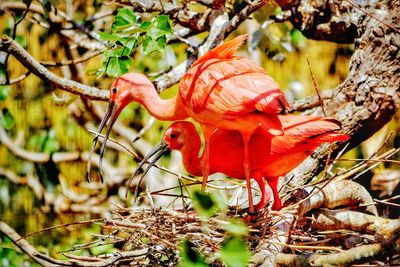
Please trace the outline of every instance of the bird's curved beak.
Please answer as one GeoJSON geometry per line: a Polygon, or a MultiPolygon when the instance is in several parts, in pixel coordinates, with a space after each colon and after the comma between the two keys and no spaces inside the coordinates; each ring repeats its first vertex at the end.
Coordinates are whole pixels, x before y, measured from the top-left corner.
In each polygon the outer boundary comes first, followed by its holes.
{"type": "Polygon", "coordinates": [[[102,184],[103,182],[102,164],[102,160],[107,141],[112,128],[115,122],[122,110],[122,108],[111,101],[104,117],[101,122],[98,128],[96,136],[94,137],[90,151],[87,167],[86,173],[86,177],[89,182],[91,181],[90,177],[90,173],[91,161],[99,136],[100,137],[99,133],[100,134],[107,123],[108,121],[110,122],[106,130],[106,131],[100,152],[99,159],[99,165],[100,177],[102,184]]]}
{"type": "MultiPolygon", "coordinates": [[[[134,177],[138,175],[140,171],[144,164],[148,163],[147,167],[144,169],[142,175],[141,175],[134,194],[135,199],[136,199],[140,185],[143,180],[145,176],[148,172],[156,163],[162,156],[171,151],[171,150],[168,146],[164,140],[162,140],[159,144],[154,147],[143,159],[138,165],[137,168],[129,180],[128,184],[128,188],[129,188],[131,184],[134,177]],[[148,160],[153,157],[154,158],[150,161],[148,160]]],[[[127,189],[126,194],[127,196],[128,191],[127,189]]]]}

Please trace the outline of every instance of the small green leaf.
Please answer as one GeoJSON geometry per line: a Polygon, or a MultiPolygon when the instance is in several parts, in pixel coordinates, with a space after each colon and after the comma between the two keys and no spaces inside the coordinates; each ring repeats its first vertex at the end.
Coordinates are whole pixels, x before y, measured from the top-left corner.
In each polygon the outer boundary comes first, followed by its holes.
{"type": "Polygon", "coordinates": [[[121,37],[119,40],[119,42],[127,48],[129,52],[129,56],[131,52],[132,54],[133,49],[136,48],[137,42],[137,38],[135,37],[121,37]]]}
{"type": "Polygon", "coordinates": [[[119,40],[119,37],[113,34],[107,33],[108,32],[99,31],[99,35],[102,40],[107,41],[115,42],[119,40]]]}
{"type": "Polygon", "coordinates": [[[208,266],[205,262],[204,257],[199,254],[195,249],[195,245],[190,241],[185,239],[182,243],[181,245],[180,252],[180,259],[179,266],[182,267],[204,267],[208,266]]]}
{"type": "Polygon", "coordinates": [[[143,44],[143,49],[146,55],[147,54],[148,54],[155,51],[162,51],[166,46],[166,37],[164,36],[160,37],[156,40],[149,36],[147,36],[144,41],[143,44]]]}
{"type": "Polygon", "coordinates": [[[0,86],[0,101],[1,101],[5,100],[8,96],[10,91],[10,87],[8,86],[0,86]]]}
{"type": "Polygon", "coordinates": [[[195,209],[199,214],[201,216],[207,218],[209,218],[216,215],[217,213],[226,209],[226,204],[225,204],[223,199],[217,194],[210,195],[210,194],[204,192],[196,191],[193,194],[193,204],[195,209]]]}
{"type": "Polygon", "coordinates": [[[125,56],[129,57],[131,52],[130,52],[128,48],[120,47],[117,48],[112,50],[105,50],[104,52],[104,56],[105,58],[116,57],[120,57],[125,56]]]}
{"type": "Polygon", "coordinates": [[[127,56],[124,56],[120,57],[110,57],[108,61],[104,62],[106,70],[105,70],[108,75],[114,77],[118,77],[123,74],[127,73],[132,64],[131,58],[127,56]]]}
{"type": "Polygon", "coordinates": [[[120,8],[118,11],[117,15],[115,16],[114,21],[111,28],[112,32],[120,31],[125,28],[127,27],[134,26],[132,25],[136,24],[136,16],[132,10],[127,8],[120,8]]]}
{"type": "Polygon", "coordinates": [[[13,128],[15,124],[15,120],[13,116],[7,108],[3,108],[1,113],[0,114],[0,123],[1,127],[5,128],[5,129],[9,130],[13,128]]]}
{"type": "Polygon", "coordinates": [[[238,220],[232,219],[228,224],[224,225],[223,226],[224,229],[231,234],[235,236],[243,236],[248,234],[248,229],[246,225],[244,224],[242,220],[238,220]]]}
{"type": "Polygon", "coordinates": [[[168,15],[161,15],[157,17],[156,16],[154,23],[155,27],[161,31],[162,31],[166,34],[172,34],[172,28],[170,24],[169,17],[168,15]]]}
{"type": "Polygon", "coordinates": [[[144,21],[140,26],[139,28],[146,31],[150,29],[152,25],[152,23],[148,21],[144,21]]]}
{"type": "Polygon", "coordinates": [[[162,15],[157,17],[153,20],[153,26],[150,30],[148,34],[150,36],[154,39],[159,39],[157,38],[165,36],[167,34],[171,34],[173,33],[172,28],[169,22],[169,17],[166,15],[162,15]]]}
{"type": "Polygon", "coordinates": [[[229,267],[243,267],[247,266],[250,258],[250,254],[247,247],[246,243],[239,237],[229,237],[222,246],[221,248],[220,255],[221,260],[229,267]]]}
{"type": "Polygon", "coordinates": [[[291,30],[290,34],[293,45],[297,48],[300,48],[305,47],[307,40],[301,32],[302,31],[296,30],[298,29],[295,29],[291,30]]]}
{"type": "Polygon", "coordinates": [[[15,39],[15,41],[17,41],[23,48],[27,48],[27,40],[25,36],[21,35],[17,35],[15,39]]]}
{"type": "Polygon", "coordinates": [[[53,153],[59,151],[60,147],[59,143],[58,143],[57,139],[56,139],[53,131],[52,131],[50,132],[49,132],[47,137],[44,141],[43,145],[41,146],[43,147],[42,151],[48,153],[53,153]]]}

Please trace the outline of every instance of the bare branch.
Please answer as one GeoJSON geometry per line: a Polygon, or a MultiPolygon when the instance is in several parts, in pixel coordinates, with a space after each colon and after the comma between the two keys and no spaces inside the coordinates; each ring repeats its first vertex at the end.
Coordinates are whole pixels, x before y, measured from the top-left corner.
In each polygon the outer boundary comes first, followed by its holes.
{"type": "Polygon", "coordinates": [[[377,234],[381,235],[384,238],[389,238],[395,235],[400,232],[400,219],[392,219],[382,218],[377,216],[369,215],[360,212],[345,210],[324,210],[314,214],[316,220],[312,222],[312,227],[317,230],[336,230],[343,229],[355,231],[362,233],[366,233],[374,235],[377,234]]]}
{"type": "Polygon", "coordinates": [[[29,244],[26,240],[21,238],[21,237],[17,232],[4,222],[0,220],[0,231],[3,233],[13,241],[13,243],[29,256],[35,261],[43,266],[47,267],[51,267],[54,266],[54,265],[44,260],[37,256],[39,254],[34,247],[29,244]]]}
{"type": "Polygon", "coordinates": [[[92,87],[58,76],[48,70],[38,62],[25,50],[16,42],[9,37],[4,34],[0,42],[0,50],[5,52],[11,54],[27,68],[34,74],[43,80],[43,81],[48,82],[57,88],[94,100],[100,100],[107,101],[109,92],[105,90],[100,90],[96,87],[92,87]]]}

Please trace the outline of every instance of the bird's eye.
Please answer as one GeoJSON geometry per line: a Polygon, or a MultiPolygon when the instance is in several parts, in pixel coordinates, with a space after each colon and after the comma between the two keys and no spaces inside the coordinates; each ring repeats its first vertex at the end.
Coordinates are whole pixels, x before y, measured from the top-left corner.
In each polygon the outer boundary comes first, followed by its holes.
{"type": "Polygon", "coordinates": [[[112,90],[114,94],[117,92],[117,88],[115,86],[112,90]]]}
{"type": "Polygon", "coordinates": [[[174,133],[171,133],[170,135],[170,139],[171,137],[172,139],[177,137],[178,136],[174,133]]]}

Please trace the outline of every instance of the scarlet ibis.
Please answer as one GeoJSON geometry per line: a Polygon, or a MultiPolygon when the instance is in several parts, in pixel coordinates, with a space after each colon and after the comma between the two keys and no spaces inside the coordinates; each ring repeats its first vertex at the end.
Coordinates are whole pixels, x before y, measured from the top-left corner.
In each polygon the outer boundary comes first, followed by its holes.
{"type": "MultiPolygon", "coordinates": [[[[250,163],[251,177],[255,179],[261,190],[261,199],[255,208],[258,212],[269,202],[270,198],[266,186],[267,181],[272,190],[274,198],[273,209],[278,211],[281,207],[281,203],[277,189],[278,178],[286,174],[296,167],[320,145],[327,142],[342,141],[348,140],[349,136],[336,132],[341,129],[339,123],[332,119],[308,116],[287,115],[279,117],[284,129],[284,135],[278,136],[271,136],[260,128],[256,129],[249,141],[250,163]]],[[[208,164],[204,161],[204,153],[199,157],[201,142],[193,123],[185,121],[179,121],[172,124],[166,131],[161,142],[156,147],[139,165],[138,169],[154,155],[155,157],[144,171],[142,178],[161,156],[170,150],[178,150],[182,155],[183,164],[188,173],[195,176],[203,175],[204,164],[208,164]]],[[[209,141],[209,174],[220,172],[232,178],[245,179],[246,174],[243,166],[244,154],[244,143],[239,131],[233,130],[217,129],[209,141]]],[[[251,195],[250,189],[247,194],[251,195]]]]}
{"type": "MultiPolygon", "coordinates": [[[[110,104],[107,112],[99,127],[98,132],[101,132],[109,119],[110,121],[100,153],[100,162],[99,166],[101,175],[101,161],[108,136],[112,126],[123,108],[132,101],[140,103],[157,119],[175,121],[190,117],[197,121],[201,124],[205,140],[205,161],[207,161],[209,139],[217,128],[238,130],[241,134],[244,141],[244,159],[243,163],[249,187],[250,172],[249,163],[248,142],[255,129],[260,127],[273,136],[283,134],[282,126],[276,114],[284,113],[289,107],[284,95],[272,78],[266,74],[264,69],[256,65],[252,60],[233,55],[246,39],[247,35],[242,35],[209,51],[199,58],[191,67],[181,80],[178,95],[170,99],[164,100],[159,97],[153,85],[144,75],[135,73],[125,74],[115,80],[110,89],[110,104]]],[[[209,164],[204,164],[203,177],[203,189],[205,188],[209,171],[209,164]]],[[[97,135],[92,142],[91,155],[98,139],[97,135]]],[[[88,175],[90,168],[90,159],[86,170],[88,175]]],[[[250,206],[252,210],[252,200],[250,206]]]]}

